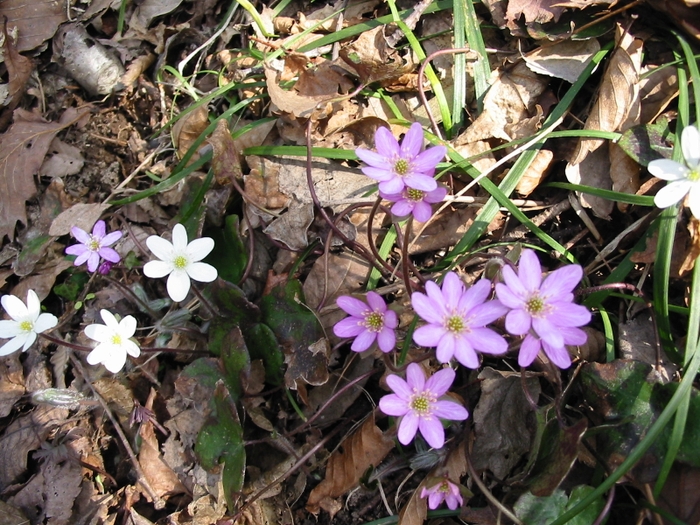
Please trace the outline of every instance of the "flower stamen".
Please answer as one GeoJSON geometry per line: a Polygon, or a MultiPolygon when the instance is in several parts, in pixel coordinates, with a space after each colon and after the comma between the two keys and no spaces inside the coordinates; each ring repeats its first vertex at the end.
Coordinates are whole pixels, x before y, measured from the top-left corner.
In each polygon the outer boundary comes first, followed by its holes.
{"type": "Polygon", "coordinates": [[[25,320],[20,322],[19,327],[21,331],[25,332],[29,332],[33,330],[34,326],[32,322],[28,320],[25,320]]]}
{"type": "Polygon", "coordinates": [[[369,331],[378,333],[382,331],[384,326],[384,315],[380,312],[369,312],[365,317],[362,323],[369,331]]]}
{"type": "Polygon", "coordinates": [[[398,175],[403,176],[407,174],[409,170],[409,164],[405,159],[401,158],[396,161],[396,162],[394,166],[394,170],[398,175]]]}

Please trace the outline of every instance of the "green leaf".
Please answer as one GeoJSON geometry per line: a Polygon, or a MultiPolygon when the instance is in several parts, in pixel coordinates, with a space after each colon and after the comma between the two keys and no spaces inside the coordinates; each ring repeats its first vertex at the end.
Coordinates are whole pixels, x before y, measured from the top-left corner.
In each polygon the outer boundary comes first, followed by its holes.
{"type": "Polygon", "coordinates": [[[217,317],[212,323],[209,332],[209,350],[214,354],[220,356],[224,371],[224,380],[234,400],[238,400],[242,394],[241,375],[249,373],[250,365],[250,358],[245,340],[238,324],[226,318],[217,317]]]}
{"type": "MultiPolygon", "coordinates": [[[[573,488],[568,498],[563,490],[556,490],[552,495],[545,497],[538,497],[529,492],[523,493],[514,506],[515,514],[527,525],[546,525],[550,523],[564,512],[577,504],[593,491],[592,486],[580,485],[573,488]]],[[[572,525],[589,525],[593,524],[602,510],[605,503],[602,498],[598,498],[583,511],[568,523],[572,525]]]]}
{"type": "Polygon", "coordinates": [[[225,495],[230,509],[235,508],[235,496],[243,487],[246,459],[242,428],[239,419],[236,407],[224,384],[220,381],[216,386],[211,403],[212,410],[197,437],[195,452],[201,465],[209,472],[217,470],[222,463],[224,464],[222,478],[225,495]]]}
{"type": "Polygon", "coordinates": [[[243,333],[248,346],[251,359],[262,359],[265,367],[266,381],[272,385],[278,386],[282,383],[284,376],[284,355],[272,329],[265,324],[259,323],[254,325],[243,333]]]}
{"type": "Polygon", "coordinates": [[[214,249],[207,258],[207,262],[213,265],[217,270],[220,277],[231,283],[237,284],[241,280],[247,264],[246,248],[240,235],[240,227],[238,215],[230,215],[226,217],[223,228],[213,228],[206,231],[206,235],[210,237],[215,241],[215,245],[214,249]]]}
{"type": "Polygon", "coordinates": [[[54,286],[53,291],[58,295],[69,301],[76,301],[80,294],[83,290],[89,279],[88,274],[82,271],[74,272],[71,269],[71,273],[66,280],[62,283],[54,286]]]}
{"type": "Polygon", "coordinates": [[[235,285],[223,279],[218,279],[203,289],[203,293],[212,303],[217,309],[220,316],[230,321],[236,325],[242,325],[246,323],[252,324],[260,321],[260,309],[254,304],[249,301],[242,290],[235,285]]]}
{"type": "Polygon", "coordinates": [[[618,143],[625,153],[640,164],[646,167],[653,160],[664,158],[669,158],[672,156],[673,148],[668,146],[669,138],[672,134],[670,132],[668,120],[664,117],[660,117],[655,123],[633,126],[625,131],[618,143]]]}

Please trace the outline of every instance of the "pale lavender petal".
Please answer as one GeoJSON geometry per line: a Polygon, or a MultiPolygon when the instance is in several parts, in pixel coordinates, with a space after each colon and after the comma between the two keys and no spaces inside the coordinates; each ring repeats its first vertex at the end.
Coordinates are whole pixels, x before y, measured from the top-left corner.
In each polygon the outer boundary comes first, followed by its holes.
{"type": "Polygon", "coordinates": [[[333,331],[336,336],[343,338],[355,337],[364,331],[366,327],[362,325],[357,317],[349,317],[340,321],[333,326],[333,331]]]}
{"type": "Polygon", "coordinates": [[[0,320],[0,339],[6,339],[13,338],[24,332],[20,328],[18,322],[9,320],[0,320]]]}
{"type": "Polygon", "coordinates": [[[505,327],[509,334],[516,335],[523,335],[530,330],[532,319],[531,315],[523,309],[514,309],[507,313],[505,320],[505,327]]]}
{"type": "MultiPolygon", "coordinates": [[[[416,157],[412,162],[412,166],[415,171],[423,173],[432,173],[439,162],[441,162],[447,152],[447,148],[443,146],[435,146],[427,149],[416,157]]],[[[431,189],[426,191],[432,191],[431,189]]]]}
{"type": "Polygon", "coordinates": [[[188,243],[187,232],[183,224],[178,223],[173,227],[172,238],[172,244],[176,252],[182,252],[186,250],[188,243]]]}
{"type": "Polygon", "coordinates": [[[563,327],[574,327],[586,325],[591,321],[591,313],[587,308],[581,305],[569,303],[553,303],[556,308],[553,314],[549,316],[549,317],[553,324],[563,327]]]}
{"type": "Polygon", "coordinates": [[[397,176],[395,176],[388,180],[381,181],[378,186],[381,191],[388,193],[396,193],[400,192],[404,189],[405,185],[404,179],[397,176]]]}
{"type": "Polygon", "coordinates": [[[648,163],[648,172],[658,178],[669,181],[677,181],[686,179],[690,170],[684,165],[669,159],[657,159],[648,163]]]}
{"type": "Polygon", "coordinates": [[[25,343],[27,339],[27,334],[23,334],[14,337],[3,345],[0,349],[0,356],[5,356],[10,354],[16,351],[22,347],[25,343]]]}
{"type": "Polygon", "coordinates": [[[4,309],[13,320],[18,321],[22,320],[28,316],[28,311],[27,307],[23,301],[14,295],[4,295],[0,301],[4,309]]]}
{"type": "Polygon", "coordinates": [[[213,239],[208,237],[203,237],[194,240],[187,245],[186,252],[191,261],[200,261],[203,259],[214,249],[215,243],[213,239]]]}
{"type": "Polygon", "coordinates": [[[558,348],[564,345],[563,337],[558,327],[552,323],[546,318],[532,318],[532,327],[537,334],[543,341],[548,343],[552,346],[558,348]]]}
{"type": "Polygon", "coordinates": [[[413,393],[412,389],[405,380],[400,377],[396,375],[391,374],[386,377],[386,382],[390,389],[394,391],[397,396],[401,398],[407,403],[413,393]]]}
{"type": "Polygon", "coordinates": [[[448,272],[444,279],[442,287],[442,294],[444,298],[444,302],[448,309],[457,307],[460,303],[460,300],[465,293],[463,282],[455,272],[448,272]]]}
{"type": "Polygon", "coordinates": [[[387,309],[384,315],[384,326],[390,329],[395,329],[398,325],[398,317],[396,313],[392,310],[387,309]]]}
{"type": "Polygon", "coordinates": [[[497,283],[495,289],[497,298],[507,307],[510,308],[520,308],[524,305],[524,301],[521,297],[516,295],[512,292],[508,286],[502,283],[497,283]]]}
{"type": "Polygon", "coordinates": [[[82,244],[76,244],[70,246],[65,249],[65,253],[69,255],[74,255],[79,256],[88,251],[90,251],[82,244]]]}
{"type": "Polygon", "coordinates": [[[455,355],[455,350],[462,349],[457,346],[455,338],[451,333],[445,333],[440,339],[437,344],[436,351],[436,358],[441,363],[448,363],[455,355]]]}
{"type": "Polygon", "coordinates": [[[588,339],[588,335],[585,331],[578,328],[572,327],[561,327],[560,330],[563,336],[566,345],[582,345],[586,343],[588,339]]]}
{"type": "Polygon", "coordinates": [[[407,368],[406,373],[406,381],[409,387],[416,391],[424,391],[425,387],[426,379],[425,374],[422,368],[419,364],[415,363],[410,363],[407,368]]]}
{"type": "Polygon", "coordinates": [[[404,137],[401,143],[400,151],[400,156],[405,159],[411,159],[416,156],[421,152],[423,145],[423,129],[419,123],[413,123],[404,137]]]}
{"type": "Polygon", "coordinates": [[[377,332],[372,332],[368,330],[365,330],[356,337],[351,346],[351,350],[355,352],[361,352],[367,350],[374,342],[377,336],[377,332]]]}
{"type": "MultiPolygon", "coordinates": [[[[90,252],[87,261],[87,267],[90,272],[95,272],[99,266],[100,260],[100,255],[96,252],[90,252]]],[[[77,264],[77,259],[76,262],[77,264]]]]}
{"type": "Polygon", "coordinates": [[[432,281],[428,281],[425,286],[427,296],[432,300],[434,304],[433,308],[440,306],[441,319],[442,319],[442,315],[446,315],[447,313],[445,306],[446,301],[442,290],[436,283],[432,281]]]}
{"type": "Polygon", "coordinates": [[[565,347],[556,347],[549,344],[545,341],[542,341],[543,348],[547,356],[553,364],[562,369],[570,368],[571,364],[571,359],[569,354],[565,347]]]}
{"type": "Polygon", "coordinates": [[[404,196],[403,193],[393,194],[387,194],[383,192],[379,191],[379,195],[384,199],[395,203],[401,200],[404,200],[404,196]]]}
{"type": "Polygon", "coordinates": [[[397,436],[400,443],[407,446],[413,439],[418,429],[418,417],[413,412],[409,411],[406,415],[402,417],[399,423],[397,436]]]}
{"type": "Polygon", "coordinates": [[[199,282],[203,282],[207,283],[216,280],[218,273],[215,267],[207,263],[199,262],[194,262],[187,266],[186,271],[187,275],[192,279],[199,282]]]}
{"type": "Polygon", "coordinates": [[[385,181],[393,180],[396,176],[391,169],[387,169],[371,167],[363,167],[361,169],[362,173],[368,177],[372,178],[374,180],[382,182],[385,181]]]}
{"type": "Polygon", "coordinates": [[[437,397],[444,395],[451,387],[455,379],[456,375],[455,371],[450,368],[443,368],[431,376],[425,383],[424,389],[430,391],[437,397]]]}
{"type": "Polygon", "coordinates": [[[463,311],[468,312],[472,315],[474,314],[473,309],[484,304],[491,292],[491,281],[487,279],[480,279],[464,293],[457,304],[459,309],[463,311]]]}
{"type": "Polygon", "coordinates": [[[107,247],[103,247],[98,251],[98,255],[104,259],[113,263],[118,263],[121,259],[118,253],[114,249],[107,247]]]}
{"type": "Polygon", "coordinates": [[[151,261],[146,263],[143,268],[143,272],[147,277],[152,278],[160,278],[165,276],[172,272],[174,268],[171,262],[166,262],[158,260],[156,261],[151,261]]]}
{"type": "Polygon", "coordinates": [[[435,190],[426,193],[424,197],[424,201],[432,204],[437,203],[443,201],[448,192],[448,189],[442,186],[438,186],[435,190]]]}
{"type": "Polygon", "coordinates": [[[166,261],[173,260],[174,252],[173,244],[159,236],[153,235],[147,238],[146,241],[147,246],[157,258],[166,261]]]}
{"type": "Polygon", "coordinates": [[[471,369],[477,369],[481,365],[477,354],[468,339],[463,337],[456,346],[454,353],[454,357],[464,366],[471,369]]]}
{"type": "MultiPolygon", "coordinates": [[[[528,295],[529,291],[526,289],[521,281],[510,266],[504,266],[502,269],[502,277],[505,284],[509,289],[511,293],[520,298],[523,299],[528,295]]],[[[499,299],[506,304],[504,300],[499,295],[499,299]]]]}
{"type": "Polygon", "coordinates": [[[394,349],[396,342],[396,336],[394,330],[387,328],[385,328],[379,332],[377,336],[377,342],[379,347],[382,352],[386,353],[391,351],[394,349]]]}
{"type": "Polygon", "coordinates": [[[521,255],[518,268],[518,276],[523,285],[526,290],[531,291],[539,289],[542,277],[542,272],[539,260],[534,250],[524,249],[521,255]]]}
{"type": "Polygon", "coordinates": [[[91,238],[90,234],[79,228],[75,226],[71,227],[71,233],[76,240],[83,244],[86,244],[90,242],[91,238]]]}
{"type": "Polygon", "coordinates": [[[120,231],[114,231],[107,235],[101,240],[100,245],[104,247],[105,246],[109,246],[113,244],[118,241],[122,237],[123,233],[120,231]]]}
{"type": "MultiPolygon", "coordinates": [[[[430,176],[414,171],[412,171],[405,176],[402,182],[405,186],[425,192],[429,192],[437,188],[437,182],[430,176]]],[[[384,191],[389,191],[387,187],[384,191]]]]}
{"type": "Polygon", "coordinates": [[[445,501],[447,505],[450,510],[455,510],[463,504],[463,500],[460,496],[456,496],[452,494],[447,494],[445,497],[445,501]]]}
{"type": "Polygon", "coordinates": [[[443,426],[439,419],[435,418],[421,418],[418,423],[420,432],[425,440],[431,448],[439,449],[444,445],[445,439],[445,434],[443,426]]]}
{"type": "MultiPolygon", "coordinates": [[[[413,215],[416,221],[424,223],[428,221],[432,215],[432,209],[431,205],[423,201],[413,202],[413,215]]],[[[393,207],[395,208],[398,204],[393,207]]]]}
{"type": "Polygon", "coordinates": [[[415,203],[407,199],[403,199],[396,202],[391,208],[391,212],[398,217],[404,217],[409,215],[412,213],[415,206],[415,203]]]}
{"type": "Polygon", "coordinates": [[[572,292],[581,280],[583,276],[583,271],[581,266],[576,264],[571,264],[556,270],[547,276],[540,288],[541,296],[550,297],[560,300],[562,295],[572,292]]]}
{"type": "Polygon", "coordinates": [[[428,505],[430,509],[434,510],[438,508],[442,502],[444,498],[444,493],[440,492],[441,491],[437,491],[430,494],[428,501],[428,505]]]}
{"type": "Polygon", "coordinates": [[[520,367],[527,367],[536,359],[541,347],[541,343],[539,339],[529,334],[528,334],[522,342],[518,358],[518,363],[520,367]]]}
{"type": "Polygon", "coordinates": [[[83,264],[90,259],[94,252],[91,251],[86,249],[86,250],[75,259],[74,264],[75,266],[79,266],[83,264]]]}
{"type": "MultiPolygon", "coordinates": [[[[445,315],[444,306],[440,307],[437,307],[436,302],[422,293],[418,292],[414,292],[411,297],[411,302],[414,310],[421,318],[430,323],[437,324],[441,323],[444,315],[445,315]]],[[[426,285],[426,289],[429,291],[427,285],[431,284],[429,281],[426,285]]]]}
{"type": "Polygon", "coordinates": [[[690,190],[693,183],[687,180],[683,180],[670,183],[661,189],[654,197],[654,204],[660,208],[667,208],[681,201],[690,190]]]}
{"type": "Polygon", "coordinates": [[[93,237],[98,238],[96,239],[101,239],[105,236],[106,232],[106,225],[105,221],[101,220],[99,220],[94,224],[92,232],[93,237]]]}
{"type": "Polygon", "coordinates": [[[170,273],[166,285],[168,294],[173,301],[180,302],[186,298],[190,288],[190,278],[186,272],[179,270],[170,273]]]}
{"type": "Polygon", "coordinates": [[[498,319],[503,316],[508,312],[508,308],[499,301],[493,300],[476,307],[470,311],[470,325],[472,328],[484,326],[498,319]]]}
{"type": "Polygon", "coordinates": [[[370,310],[366,303],[356,298],[349,296],[339,296],[336,300],[336,304],[344,311],[349,314],[356,317],[364,317],[370,310]]]}
{"type": "Polygon", "coordinates": [[[442,337],[446,335],[445,329],[441,326],[432,324],[422,326],[415,330],[413,337],[413,341],[417,344],[424,347],[432,347],[437,346],[442,337]]]}
{"type": "Polygon", "coordinates": [[[54,327],[57,325],[58,321],[57,317],[52,314],[46,313],[42,313],[37,319],[34,324],[34,331],[37,333],[41,333],[54,327]]]}
{"type": "Polygon", "coordinates": [[[457,421],[466,420],[469,415],[468,411],[462,406],[456,402],[445,400],[439,400],[433,404],[433,414],[439,418],[448,420],[457,421]]]}
{"type": "Polygon", "coordinates": [[[681,136],[681,147],[685,161],[692,169],[696,169],[700,163],[700,131],[694,126],[686,126],[683,130],[681,136]]]}
{"type": "Polygon", "coordinates": [[[391,170],[393,165],[387,156],[370,150],[358,148],[355,152],[359,159],[369,165],[376,168],[380,168],[386,170],[391,170]]]}
{"type": "Polygon", "coordinates": [[[374,140],[375,138],[375,148],[377,152],[391,159],[392,158],[400,155],[401,151],[398,142],[389,129],[382,126],[376,129],[374,140]]]}
{"type": "Polygon", "coordinates": [[[696,181],[692,186],[689,192],[688,203],[692,213],[696,219],[700,219],[700,183],[696,181]]]}
{"type": "Polygon", "coordinates": [[[393,394],[389,394],[381,398],[379,402],[379,408],[386,415],[398,417],[403,416],[410,411],[410,409],[406,401],[393,394]]]}
{"type": "Polygon", "coordinates": [[[508,344],[505,339],[501,335],[489,328],[476,328],[471,331],[471,333],[465,334],[465,337],[478,352],[496,355],[500,355],[506,353],[508,349],[508,344]]]}
{"type": "Polygon", "coordinates": [[[387,308],[386,304],[382,297],[377,293],[372,291],[368,291],[366,296],[367,302],[373,311],[382,313],[386,312],[387,308]]]}

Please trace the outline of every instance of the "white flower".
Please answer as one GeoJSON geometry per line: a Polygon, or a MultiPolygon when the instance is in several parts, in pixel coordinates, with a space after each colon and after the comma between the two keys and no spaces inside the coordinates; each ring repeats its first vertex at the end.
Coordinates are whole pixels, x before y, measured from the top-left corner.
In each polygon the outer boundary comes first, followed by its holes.
{"type": "Polygon", "coordinates": [[[103,364],[110,372],[115,373],[119,372],[125,364],[127,354],[137,358],[140,354],[140,347],[131,339],[135,332],[137,324],[133,316],[126,316],[119,322],[109,310],[101,309],[100,314],[105,324],[92,324],[85,327],[85,335],[99,343],[90,353],[87,358],[87,362],[92,365],[103,364]]]}
{"type": "Polygon", "coordinates": [[[688,205],[696,218],[700,220],[700,131],[694,126],[687,126],[682,131],[680,143],[685,162],[685,165],[669,159],[662,159],[651,161],[648,166],[648,170],[652,175],[670,182],[655,195],[654,202],[658,208],[667,208],[679,202],[688,194],[688,205]]]}
{"type": "Polygon", "coordinates": [[[159,260],[146,263],[143,270],[145,275],[152,278],[159,278],[168,275],[167,288],[168,293],[172,300],[178,302],[184,300],[190,289],[190,278],[200,282],[213,282],[218,276],[217,270],[212,266],[206,263],[199,262],[211,252],[214,247],[214,240],[207,237],[196,239],[188,244],[186,231],[184,225],[176,224],[173,229],[172,238],[172,243],[158,236],[152,235],[145,241],[148,247],[159,260]]]}
{"type": "Polygon", "coordinates": [[[55,315],[47,313],[41,313],[41,306],[37,294],[32,290],[28,290],[26,306],[18,297],[11,295],[4,295],[0,301],[3,307],[12,320],[0,320],[0,338],[6,339],[13,338],[0,347],[0,356],[8,355],[21,348],[25,352],[35,341],[38,333],[41,333],[56,326],[58,321],[55,315]]]}

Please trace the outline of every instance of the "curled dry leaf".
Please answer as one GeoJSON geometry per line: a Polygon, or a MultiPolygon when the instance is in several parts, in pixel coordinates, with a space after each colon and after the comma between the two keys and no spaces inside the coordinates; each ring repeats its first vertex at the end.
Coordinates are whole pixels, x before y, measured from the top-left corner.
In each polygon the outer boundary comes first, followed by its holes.
{"type": "Polygon", "coordinates": [[[566,40],[550,45],[542,46],[527,54],[523,58],[528,67],[536,73],[563,79],[571,83],[575,82],[596,53],[600,50],[600,45],[596,39],[588,39],[586,40],[566,40]]]}
{"type": "Polygon", "coordinates": [[[521,196],[526,197],[536,189],[545,178],[548,173],[552,163],[554,155],[552,150],[542,149],[537,152],[537,154],[520,179],[516,187],[516,192],[521,196]]]}
{"type": "MultiPolygon", "coordinates": [[[[173,143],[177,149],[178,157],[181,158],[185,155],[195,141],[209,124],[208,115],[208,109],[205,104],[201,104],[177,121],[173,127],[172,136],[173,143]]],[[[190,162],[196,161],[198,157],[197,152],[191,157],[190,162]]]]}
{"type": "Polygon", "coordinates": [[[0,13],[7,18],[7,26],[10,31],[17,30],[18,38],[16,47],[19,52],[27,51],[35,49],[48,39],[52,38],[57,29],[66,19],[66,8],[64,3],[53,0],[38,0],[34,2],[28,2],[24,0],[4,0],[0,8],[0,13]]]}
{"type": "Polygon", "coordinates": [[[324,480],[312,490],[309,496],[306,507],[308,511],[317,515],[321,507],[326,508],[326,500],[336,498],[344,494],[358,484],[363,473],[371,466],[377,466],[386,456],[393,447],[393,440],[384,434],[376,425],[373,416],[367,418],[360,428],[342,442],[342,447],[334,452],[330,457],[328,461],[324,480]]]}

